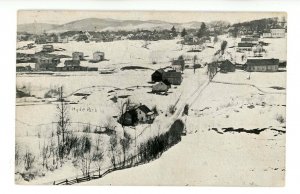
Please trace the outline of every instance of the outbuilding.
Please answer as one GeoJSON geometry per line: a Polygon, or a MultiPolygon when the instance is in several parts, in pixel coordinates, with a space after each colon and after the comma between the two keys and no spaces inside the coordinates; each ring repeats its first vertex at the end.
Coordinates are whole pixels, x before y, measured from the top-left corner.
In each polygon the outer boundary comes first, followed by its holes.
{"type": "Polygon", "coordinates": [[[279,59],[248,59],[246,65],[246,71],[253,72],[274,72],[278,71],[279,63],[279,59]]]}

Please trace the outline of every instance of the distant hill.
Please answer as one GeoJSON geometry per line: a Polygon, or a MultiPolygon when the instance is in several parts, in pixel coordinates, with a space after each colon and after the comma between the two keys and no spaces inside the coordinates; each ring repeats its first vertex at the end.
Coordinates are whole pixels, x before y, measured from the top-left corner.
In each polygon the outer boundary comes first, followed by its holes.
{"type": "Polygon", "coordinates": [[[17,26],[17,31],[20,32],[25,32],[33,34],[38,34],[49,31],[50,30],[52,30],[58,27],[59,27],[59,25],[43,23],[31,23],[29,24],[21,24],[17,26]]]}
{"type": "Polygon", "coordinates": [[[202,22],[175,23],[171,23],[163,21],[157,20],[150,20],[146,21],[136,20],[122,20],[108,19],[90,18],[78,20],[61,25],[48,24],[42,23],[20,24],[17,30],[19,32],[26,32],[36,34],[45,32],[50,33],[70,31],[103,31],[108,30],[112,31],[121,30],[135,30],[139,29],[152,30],[156,29],[157,30],[170,29],[174,25],[177,30],[181,30],[184,28],[200,28],[202,22]]]}

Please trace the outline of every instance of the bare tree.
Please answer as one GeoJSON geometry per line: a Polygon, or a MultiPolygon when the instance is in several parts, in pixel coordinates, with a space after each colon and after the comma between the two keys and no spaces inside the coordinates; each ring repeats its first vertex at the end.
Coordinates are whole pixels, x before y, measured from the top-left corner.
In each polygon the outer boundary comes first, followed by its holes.
{"type": "Polygon", "coordinates": [[[32,166],[35,160],[35,156],[30,152],[28,151],[30,150],[26,150],[24,157],[23,156],[25,168],[26,171],[30,169],[31,169],[32,166]]]}
{"type": "Polygon", "coordinates": [[[70,122],[68,112],[68,107],[64,99],[63,94],[63,87],[60,87],[59,92],[59,102],[60,102],[57,106],[58,121],[57,126],[57,127],[58,147],[60,156],[62,159],[64,156],[64,154],[65,140],[67,132],[67,128],[70,122]],[[62,135],[62,143],[60,143],[60,135],[62,135]]]}
{"type": "Polygon", "coordinates": [[[92,157],[92,160],[99,171],[99,178],[101,175],[101,168],[104,157],[104,152],[100,147],[100,139],[99,137],[96,141],[95,150],[92,157]]]}
{"type": "Polygon", "coordinates": [[[129,134],[125,132],[124,133],[124,137],[120,140],[120,144],[122,148],[123,154],[123,166],[125,166],[126,160],[126,155],[128,151],[130,145],[131,139],[129,134]]]}
{"type": "Polygon", "coordinates": [[[21,156],[20,152],[20,148],[18,144],[16,144],[15,147],[15,166],[17,167],[19,165],[21,157],[20,154],[21,156]]]}
{"type": "Polygon", "coordinates": [[[116,164],[117,150],[117,144],[118,144],[116,135],[111,135],[110,140],[110,146],[109,148],[111,156],[111,162],[114,168],[116,168],[116,164]]]}
{"type": "Polygon", "coordinates": [[[43,168],[47,167],[45,168],[48,169],[48,155],[49,149],[48,145],[44,144],[46,143],[44,141],[41,154],[42,156],[42,164],[43,168]]]}
{"type": "Polygon", "coordinates": [[[89,175],[90,171],[90,166],[93,158],[92,157],[91,153],[90,152],[83,154],[83,156],[81,158],[81,170],[84,176],[85,175],[89,175]]]}
{"type": "Polygon", "coordinates": [[[124,102],[121,101],[120,108],[120,117],[119,122],[121,123],[123,130],[124,133],[124,126],[125,118],[124,116],[125,112],[129,110],[130,108],[130,106],[131,102],[129,98],[124,102]]]}

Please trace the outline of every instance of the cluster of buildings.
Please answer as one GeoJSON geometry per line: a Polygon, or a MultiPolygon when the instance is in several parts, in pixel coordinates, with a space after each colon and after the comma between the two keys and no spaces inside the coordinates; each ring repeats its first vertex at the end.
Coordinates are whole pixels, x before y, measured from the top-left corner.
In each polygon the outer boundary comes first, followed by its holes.
{"type": "Polygon", "coordinates": [[[286,35],[286,29],[281,27],[276,27],[278,28],[272,28],[269,30],[265,30],[262,35],[263,38],[284,38],[286,35]]]}
{"type": "Polygon", "coordinates": [[[68,36],[61,36],[57,34],[44,34],[36,36],[34,40],[36,44],[41,44],[58,43],[68,43],[69,41],[69,40],[68,36]]]}
{"type": "Polygon", "coordinates": [[[171,67],[157,69],[151,76],[151,81],[154,82],[159,82],[152,86],[152,92],[156,93],[167,92],[171,85],[179,85],[181,84],[183,80],[182,73],[184,70],[185,69],[184,60],[183,58],[179,57],[179,59],[175,60],[172,61],[172,63],[171,67]]]}
{"type": "MultiPolygon", "coordinates": [[[[58,57],[52,56],[44,57],[46,56],[38,57],[36,58],[35,71],[98,71],[98,68],[94,67],[91,67],[81,66],[80,62],[84,60],[84,53],[82,52],[73,52],[72,55],[72,59],[68,59],[64,61],[64,66],[59,66],[57,65],[61,63],[61,59],[58,57]]],[[[98,51],[93,54],[93,59],[90,61],[97,62],[104,60],[104,52],[103,52],[98,51]]],[[[53,49],[52,45],[45,45],[48,50],[53,49]]]]}
{"type": "MultiPolygon", "coordinates": [[[[277,72],[279,68],[280,64],[279,59],[275,59],[273,58],[269,59],[265,58],[248,58],[246,63],[244,64],[242,68],[246,71],[251,72],[277,72]]],[[[221,73],[234,72],[238,66],[238,64],[236,64],[229,60],[226,60],[222,61],[217,61],[212,63],[216,65],[221,73]]]]}

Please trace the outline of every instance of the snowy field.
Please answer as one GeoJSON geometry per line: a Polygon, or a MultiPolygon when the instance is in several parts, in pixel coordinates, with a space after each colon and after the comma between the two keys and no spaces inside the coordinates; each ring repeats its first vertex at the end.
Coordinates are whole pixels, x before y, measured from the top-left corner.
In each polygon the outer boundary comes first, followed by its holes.
{"type": "MultiPolygon", "coordinates": [[[[285,94],[279,93],[264,93],[255,88],[245,85],[235,85],[216,83],[210,83],[197,100],[192,106],[186,120],[187,136],[183,137],[181,142],[166,152],[158,159],[150,163],[133,168],[115,172],[108,175],[101,179],[83,183],[83,185],[199,185],[212,186],[216,185],[225,186],[283,186],[285,174],[285,121],[276,119],[281,115],[285,120],[285,94]],[[233,129],[242,128],[245,131],[224,131],[231,126],[233,129]],[[253,129],[261,130],[259,134],[253,133],[253,129]],[[129,179],[125,177],[132,177],[129,179]]],[[[276,85],[277,74],[268,74],[269,79],[276,83],[269,83],[269,87],[276,85]]],[[[221,81],[227,81],[227,74],[218,74],[215,79],[221,81]]],[[[254,73],[251,83],[260,83],[259,73],[254,73]]],[[[243,77],[243,72],[235,72],[233,78],[243,77]]],[[[285,77],[284,72],[280,76],[285,77]]]]}
{"type": "MultiPolygon", "coordinates": [[[[99,72],[57,72],[52,75],[44,75],[17,73],[17,88],[25,87],[30,89],[32,97],[17,98],[16,144],[24,150],[30,150],[37,156],[55,129],[52,122],[57,120],[57,116],[55,98],[44,98],[45,92],[63,85],[66,99],[73,103],[68,106],[71,122],[82,122],[102,127],[110,120],[115,127],[118,135],[122,134],[122,127],[117,123],[115,117],[119,116],[121,103],[128,98],[133,102],[144,104],[151,108],[156,107],[159,114],[152,125],[142,124],[135,127],[125,127],[125,131],[133,138],[138,145],[144,142],[149,138],[164,132],[169,129],[171,122],[180,117],[185,122],[187,133],[179,144],[171,148],[155,161],[133,168],[111,173],[100,179],[82,184],[103,185],[201,185],[248,186],[274,185],[280,186],[284,183],[285,165],[285,126],[286,72],[266,73],[250,73],[238,70],[233,73],[222,74],[218,73],[214,80],[205,87],[207,83],[206,68],[197,69],[195,74],[191,68],[184,71],[182,84],[178,86],[172,86],[166,96],[151,93],[151,75],[155,69],[169,66],[172,59],[182,55],[186,58],[192,58],[195,54],[202,63],[213,61],[213,55],[220,47],[222,36],[212,49],[208,47],[201,52],[195,53],[186,52],[193,47],[177,44],[178,40],[154,41],[149,44],[147,49],[142,47],[145,41],[131,41],[127,40],[101,43],[92,42],[88,43],[71,42],[63,44],[54,44],[55,49],[62,48],[66,51],[55,51],[54,54],[62,54],[71,56],[74,51],[83,51],[87,61],[80,62],[84,66],[98,67],[99,72]],[[179,114],[186,103],[190,104],[189,116],[176,115],[168,115],[168,107],[175,104],[179,114]],[[98,50],[105,52],[106,61],[95,63],[89,63],[93,52],[98,50]],[[121,70],[127,66],[139,66],[147,69],[121,70]],[[103,70],[111,70],[113,74],[99,74],[103,70]],[[112,101],[116,96],[117,102],[112,101]]],[[[39,169],[36,178],[29,182],[24,181],[20,176],[16,176],[16,183],[23,184],[48,184],[55,180],[82,175],[82,171],[69,160],[60,167],[51,172],[39,169]]],[[[88,133],[89,138],[94,142],[98,139],[102,141],[106,158],[108,153],[109,136],[105,134],[98,134],[88,133]]],[[[79,129],[83,127],[75,123],[69,128],[72,132],[80,137],[84,135],[79,129]]],[[[30,54],[41,51],[41,44],[31,49],[17,51],[30,54]]],[[[273,42],[269,53],[278,53],[273,42]]],[[[30,42],[18,42],[17,47],[21,47],[30,42]]],[[[110,164],[107,159],[102,165],[107,168],[110,164]]],[[[229,46],[234,45],[236,40],[228,40],[229,46]]],[[[130,154],[135,153],[135,148],[131,144],[130,154]]],[[[278,45],[282,39],[278,39],[278,45]]]]}
{"type": "MultiPolygon", "coordinates": [[[[186,58],[189,54],[191,59],[194,54],[185,52],[190,49],[187,45],[181,51],[181,46],[177,44],[178,40],[173,40],[169,41],[161,41],[151,42],[148,49],[142,48],[143,41],[118,41],[106,43],[82,43],[72,42],[65,44],[58,44],[53,46],[56,48],[63,48],[67,50],[63,52],[54,52],[57,54],[71,55],[73,51],[93,52],[95,50],[99,50],[104,51],[108,61],[104,61],[97,64],[89,63],[83,60],[82,65],[89,65],[96,66],[101,70],[113,70],[113,74],[101,74],[98,72],[58,72],[52,75],[26,74],[21,73],[17,74],[17,88],[25,87],[30,89],[30,93],[36,97],[28,97],[18,98],[16,109],[17,114],[16,127],[16,143],[22,152],[29,150],[38,157],[49,138],[54,139],[51,136],[56,129],[56,123],[51,123],[57,120],[56,98],[44,98],[45,93],[51,89],[55,89],[63,84],[66,100],[72,102],[68,107],[68,113],[72,123],[69,129],[73,133],[82,137],[82,127],[80,123],[90,124],[96,126],[104,127],[109,120],[115,127],[118,135],[122,134],[122,127],[116,121],[116,116],[119,116],[121,103],[128,98],[134,103],[139,104],[144,104],[151,108],[156,107],[159,114],[152,125],[146,124],[139,125],[135,127],[125,127],[125,131],[130,134],[131,138],[135,138],[134,143],[138,145],[150,138],[169,129],[170,125],[177,118],[168,114],[168,106],[177,104],[178,109],[182,109],[185,104],[194,93],[207,81],[206,68],[199,69],[195,72],[191,69],[186,69],[183,75],[183,83],[179,86],[174,86],[168,91],[168,95],[159,95],[151,93],[153,83],[149,83],[151,80],[151,74],[158,68],[169,66],[172,59],[184,54],[186,58]],[[120,68],[134,65],[148,68],[149,69],[123,70],[120,68]],[[114,97],[118,98],[117,103],[112,100],[114,97]],[[75,94],[80,94],[88,95],[84,97],[75,94]],[[82,44],[86,44],[83,51],[82,44]],[[154,59],[157,64],[152,64],[154,59]],[[121,50],[119,53],[114,50],[121,50]]],[[[46,172],[43,170],[39,170],[35,179],[29,182],[24,181],[19,176],[15,177],[17,182],[23,184],[47,184],[54,180],[59,180],[70,177],[75,177],[82,174],[79,168],[75,168],[71,162],[65,162],[63,166],[51,172],[46,172]]],[[[101,139],[106,154],[107,150],[109,136],[105,134],[88,134],[94,143],[97,138],[101,139]]],[[[200,56],[209,53],[215,53],[214,49],[210,49],[202,53],[196,53],[200,56]]],[[[33,53],[42,48],[38,47],[30,50],[25,50],[22,52],[33,53]]],[[[109,162],[106,160],[102,166],[109,167],[109,162]]],[[[136,148],[132,148],[129,153],[134,154],[136,148]]]]}

